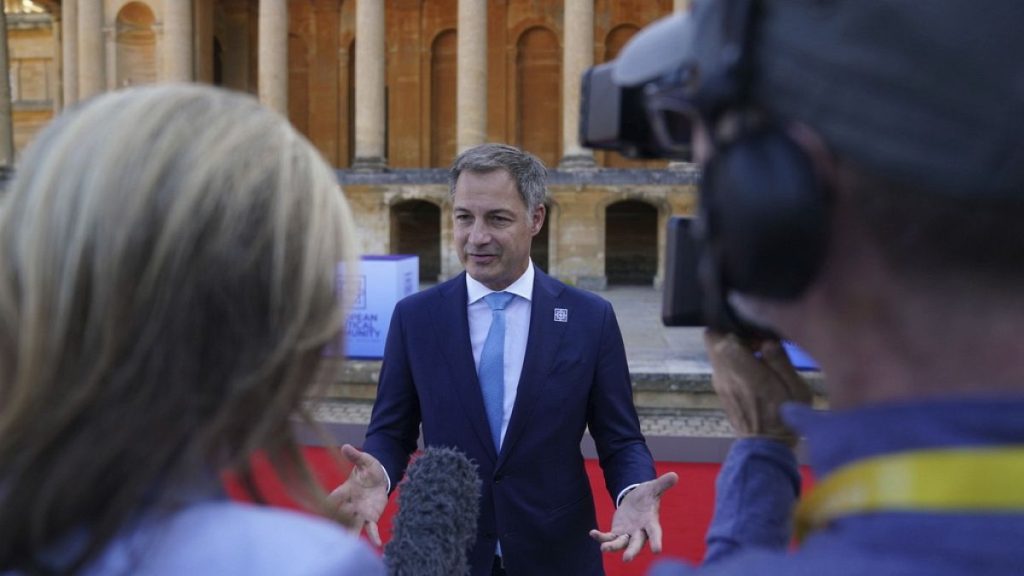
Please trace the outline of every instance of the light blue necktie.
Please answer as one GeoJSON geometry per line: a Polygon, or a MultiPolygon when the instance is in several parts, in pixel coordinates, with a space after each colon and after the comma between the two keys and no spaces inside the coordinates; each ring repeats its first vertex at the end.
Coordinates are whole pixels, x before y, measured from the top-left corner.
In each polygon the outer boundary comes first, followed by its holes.
{"type": "Polygon", "coordinates": [[[508,292],[494,292],[484,297],[485,302],[489,305],[492,311],[492,322],[481,353],[478,372],[486,412],[496,450],[500,449],[501,433],[503,418],[504,392],[504,360],[505,318],[504,309],[515,295],[508,292]]]}

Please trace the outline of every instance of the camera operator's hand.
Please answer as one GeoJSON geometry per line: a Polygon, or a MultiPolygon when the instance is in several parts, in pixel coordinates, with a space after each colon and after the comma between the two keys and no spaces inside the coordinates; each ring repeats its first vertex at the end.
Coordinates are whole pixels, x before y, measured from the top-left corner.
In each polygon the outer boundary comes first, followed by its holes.
{"type": "Polygon", "coordinates": [[[785,402],[811,403],[812,393],[806,381],[796,372],[780,342],[776,340],[768,340],[752,343],[745,342],[735,335],[705,331],[705,343],[713,369],[713,385],[727,415],[738,436],[772,438],[794,447],[798,437],[783,424],[779,408],[785,402]]]}

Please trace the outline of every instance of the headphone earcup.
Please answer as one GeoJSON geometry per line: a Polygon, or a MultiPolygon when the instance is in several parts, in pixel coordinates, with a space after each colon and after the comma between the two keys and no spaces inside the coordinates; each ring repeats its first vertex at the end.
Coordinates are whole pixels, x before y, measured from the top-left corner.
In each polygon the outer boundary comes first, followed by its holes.
{"type": "Polygon", "coordinates": [[[788,135],[778,129],[764,128],[741,136],[716,154],[705,170],[701,191],[701,209],[706,222],[704,232],[713,264],[717,268],[722,288],[777,299],[793,299],[800,295],[816,275],[824,260],[828,230],[828,199],[810,158],[788,135]]]}

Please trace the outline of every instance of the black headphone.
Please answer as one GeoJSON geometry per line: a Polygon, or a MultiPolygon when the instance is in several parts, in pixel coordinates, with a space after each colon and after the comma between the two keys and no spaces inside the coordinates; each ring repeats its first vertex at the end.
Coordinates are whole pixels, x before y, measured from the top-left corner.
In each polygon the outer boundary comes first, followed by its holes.
{"type": "Polygon", "coordinates": [[[829,195],[817,165],[786,129],[763,119],[744,120],[744,108],[748,106],[751,72],[751,52],[760,4],[754,0],[723,1],[722,52],[739,55],[729,64],[720,68],[718,78],[708,78],[707,89],[698,88],[694,99],[701,103],[702,116],[713,133],[725,117],[735,123],[728,138],[716,138],[714,154],[706,165],[700,187],[700,207],[695,233],[701,249],[700,273],[709,325],[742,333],[765,334],[739,320],[725,299],[730,291],[781,300],[795,299],[807,288],[823,265],[829,229],[829,195]]]}

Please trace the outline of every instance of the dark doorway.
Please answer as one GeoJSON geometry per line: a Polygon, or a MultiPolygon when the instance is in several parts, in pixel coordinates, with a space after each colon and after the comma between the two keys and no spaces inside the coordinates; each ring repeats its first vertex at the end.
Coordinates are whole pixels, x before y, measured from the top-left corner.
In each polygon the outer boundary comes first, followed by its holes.
{"type": "Polygon", "coordinates": [[[657,210],[652,205],[640,201],[628,200],[615,203],[606,208],[605,264],[605,273],[609,285],[652,285],[657,271],[657,210]]]}
{"type": "Polygon", "coordinates": [[[421,282],[435,283],[440,275],[441,257],[440,208],[430,202],[419,200],[410,200],[394,205],[391,210],[392,254],[411,254],[419,256],[419,277],[421,282]]]}
{"type": "Polygon", "coordinates": [[[550,204],[545,204],[546,208],[545,220],[541,229],[536,236],[533,237],[531,248],[531,258],[535,266],[547,273],[549,269],[549,232],[550,226],[549,222],[552,216],[550,204]]]}

